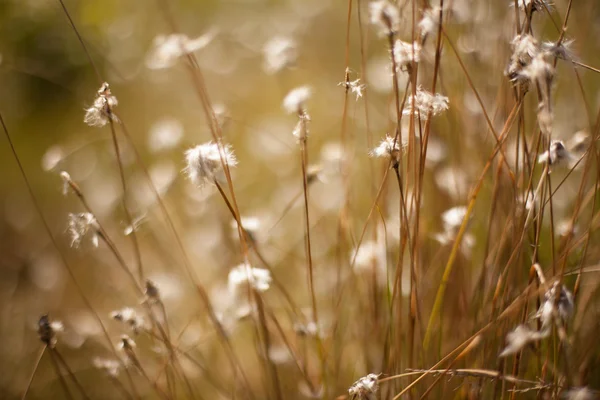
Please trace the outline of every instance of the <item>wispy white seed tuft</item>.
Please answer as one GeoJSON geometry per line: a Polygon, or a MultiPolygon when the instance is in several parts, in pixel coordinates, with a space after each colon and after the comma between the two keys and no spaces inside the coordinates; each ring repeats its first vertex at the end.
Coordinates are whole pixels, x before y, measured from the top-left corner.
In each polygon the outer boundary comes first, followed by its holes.
{"type": "Polygon", "coordinates": [[[225,178],[223,166],[221,159],[221,155],[223,160],[229,167],[233,167],[237,165],[237,160],[232,150],[231,145],[224,145],[220,147],[215,143],[209,142],[190,149],[185,152],[186,166],[184,171],[192,183],[201,187],[207,184],[213,184],[216,182],[223,182],[225,178]]]}
{"type": "Polygon", "coordinates": [[[515,330],[507,334],[506,340],[507,344],[506,346],[499,355],[499,357],[504,357],[518,353],[530,343],[544,338],[548,336],[550,332],[540,332],[534,331],[525,325],[519,325],[515,330]]]}
{"type": "Polygon", "coordinates": [[[404,116],[413,113],[416,115],[420,113],[421,119],[426,119],[429,114],[436,116],[448,109],[448,97],[438,94],[433,94],[419,87],[414,98],[414,105],[413,102],[413,96],[409,95],[406,107],[403,111],[404,116]]]}
{"type": "Polygon", "coordinates": [[[387,158],[397,162],[399,156],[399,152],[404,148],[403,144],[402,147],[397,138],[387,135],[380,143],[377,147],[370,151],[369,155],[372,157],[383,158],[387,158]]]}
{"type": "Polygon", "coordinates": [[[539,155],[538,159],[538,163],[548,163],[551,165],[557,165],[574,159],[574,157],[566,148],[564,144],[561,140],[552,140],[550,144],[549,149],[543,153],[539,155]]]}
{"type": "Polygon", "coordinates": [[[277,36],[272,38],[264,45],[263,50],[264,61],[263,68],[267,73],[272,74],[276,73],[285,68],[295,64],[297,57],[297,45],[295,41],[289,37],[277,36]]]}
{"type": "Polygon", "coordinates": [[[264,292],[269,289],[272,280],[271,275],[269,270],[258,268],[254,268],[247,264],[240,264],[232,269],[229,273],[228,278],[228,288],[231,294],[234,295],[238,293],[238,290],[242,289],[249,284],[254,289],[260,292],[264,292]]]}
{"type": "Polygon", "coordinates": [[[199,50],[207,46],[215,38],[215,31],[210,31],[195,39],[190,39],[187,35],[183,34],[160,35],[155,37],[152,48],[149,52],[146,58],[146,66],[151,69],[165,69],[173,66],[182,55],[189,54],[199,50]]]}
{"type": "Polygon", "coordinates": [[[290,114],[294,114],[302,115],[306,114],[305,105],[306,101],[311,97],[312,91],[310,87],[306,86],[302,86],[294,89],[289,92],[286,96],[283,101],[283,108],[290,114]]]}
{"type": "Polygon", "coordinates": [[[115,320],[121,322],[131,329],[136,334],[144,330],[146,326],[144,318],[140,315],[132,308],[127,307],[120,310],[114,311],[110,313],[110,317],[115,320]]]}
{"type": "Polygon", "coordinates": [[[398,70],[405,71],[409,70],[413,62],[417,64],[420,60],[420,56],[421,48],[420,44],[416,42],[412,43],[408,43],[400,40],[397,40],[394,45],[394,56],[398,70]]]}
{"type": "Polygon", "coordinates": [[[350,399],[363,400],[375,400],[377,397],[377,393],[379,389],[378,374],[371,373],[366,376],[359,379],[350,387],[348,391],[350,399]]]}
{"type": "Polygon", "coordinates": [[[71,237],[71,247],[77,248],[81,243],[81,242],[86,235],[91,235],[91,240],[94,246],[98,248],[99,240],[100,228],[94,215],[87,212],[81,213],[68,213],[68,231],[71,237]]]}
{"type": "Polygon", "coordinates": [[[116,121],[118,120],[112,109],[118,105],[118,101],[116,97],[111,94],[109,84],[105,82],[97,92],[97,95],[93,105],[85,110],[86,112],[84,117],[84,121],[87,125],[95,127],[101,127],[107,124],[111,120],[116,121]]]}
{"type": "Polygon", "coordinates": [[[400,14],[396,5],[387,0],[379,0],[377,1],[372,1],[369,5],[369,14],[371,23],[376,26],[381,36],[387,36],[395,34],[398,30],[400,23],[400,14]]]}

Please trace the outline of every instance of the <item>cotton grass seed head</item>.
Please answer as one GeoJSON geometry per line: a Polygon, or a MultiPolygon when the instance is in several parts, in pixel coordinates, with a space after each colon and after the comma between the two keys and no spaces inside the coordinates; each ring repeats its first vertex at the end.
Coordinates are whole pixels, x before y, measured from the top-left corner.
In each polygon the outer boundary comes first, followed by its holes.
{"type": "Polygon", "coordinates": [[[237,165],[237,160],[230,145],[223,145],[220,152],[219,146],[215,143],[209,142],[189,149],[185,153],[186,165],[184,172],[188,177],[192,183],[200,187],[217,182],[223,182],[225,178],[223,166],[221,159],[221,155],[223,160],[229,167],[233,167],[237,165]]]}
{"type": "Polygon", "coordinates": [[[548,149],[538,157],[538,163],[542,164],[547,163],[550,165],[558,165],[571,160],[574,158],[566,148],[562,140],[552,140],[548,149]]]}
{"type": "Polygon", "coordinates": [[[394,162],[398,162],[399,158],[399,153],[404,149],[404,145],[399,144],[399,139],[388,135],[380,142],[380,144],[370,152],[369,155],[372,157],[382,158],[386,158],[394,162]]]}
{"type": "Polygon", "coordinates": [[[103,371],[109,376],[116,378],[119,374],[120,367],[120,363],[116,360],[105,359],[101,358],[94,358],[93,363],[94,367],[103,371]]]}
{"type": "Polygon", "coordinates": [[[562,323],[567,322],[573,314],[575,308],[573,295],[563,284],[559,294],[558,303],[556,301],[556,294],[558,291],[558,282],[554,282],[553,286],[545,294],[545,301],[540,307],[535,317],[540,319],[544,328],[550,327],[554,318],[554,313],[556,312],[562,323]],[[558,304],[558,308],[556,308],[555,304],[558,304]]]}
{"type": "Polygon", "coordinates": [[[140,315],[132,308],[127,307],[120,310],[114,311],[109,314],[111,318],[124,324],[132,330],[136,335],[140,332],[145,329],[146,324],[144,318],[140,315]]]}
{"type": "Polygon", "coordinates": [[[528,344],[542,339],[548,335],[548,332],[539,332],[531,330],[527,325],[520,325],[514,330],[507,334],[506,341],[506,346],[499,355],[500,358],[518,353],[525,348],[528,344]]]}
{"type": "Polygon", "coordinates": [[[99,244],[100,228],[94,215],[88,212],[81,213],[68,213],[68,231],[71,237],[71,247],[78,248],[85,236],[91,236],[92,244],[97,248],[99,244]]]}
{"type": "Polygon", "coordinates": [[[366,376],[359,379],[350,387],[348,391],[350,399],[355,400],[375,400],[379,389],[378,374],[371,373],[366,376]]]}
{"type": "Polygon", "coordinates": [[[283,101],[283,107],[287,113],[292,114],[305,115],[306,113],[305,102],[311,97],[312,91],[310,87],[306,86],[302,86],[294,89],[289,92],[286,96],[283,101]]]}
{"type": "Polygon", "coordinates": [[[400,14],[396,5],[387,0],[380,0],[376,1],[369,2],[369,8],[370,22],[378,29],[380,36],[387,36],[395,34],[398,30],[400,23],[400,14]]]}
{"type": "Polygon", "coordinates": [[[267,73],[272,74],[276,73],[287,67],[292,66],[295,64],[297,57],[297,44],[292,38],[281,36],[277,36],[272,38],[264,45],[263,50],[264,61],[263,68],[267,73]]]}
{"type": "Polygon", "coordinates": [[[269,270],[253,267],[248,264],[240,264],[232,269],[229,273],[228,278],[228,287],[229,291],[232,295],[236,295],[240,289],[242,289],[249,284],[253,289],[259,292],[264,292],[269,289],[272,280],[271,275],[269,270]]]}
{"type": "Polygon", "coordinates": [[[118,101],[116,97],[111,94],[109,84],[105,82],[97,92],[97,95],[92,106],[85,110],[84,122],[88,125],[94,127],[101,127],[107,124],[110,119],[117,122],[117,119],[112,110],[118,105],[118,101]]]}
{"type": "Polygon", "coordinates": [[[433,94],[419,87],[414,98],[414,105],[413,102],[413,96],[409,95],[406,107],[403,111],[404,116],[413,113],[416,115],[420,114],[421,119],[426,119],[429,114],[436,116],[448,109],[448,97],[438,94],[433,94]]]}
{"type": "Polygon", "coordinates": [[[214,39],[215,34],[214,30],[207,33],[194,39],[190,39],[187,35],[183,34],[160,35],[155,37],[152,48],[149,52],[146,58],[146,66],[150,69],[165,69],[173,66],[182,55],[189,54],[199,50],[205,47],[214,39]]]}
{"type": "Polygon", "coordinates": [[[408,43],[400,40],[397,40],[394,45],[394,57],[398,68],[402,71],[408,71],[411,67],[413,62],[417,64],[420,60],[420,56],[421,48],[420,44],[416,42],[412,43],[408,43]]]}

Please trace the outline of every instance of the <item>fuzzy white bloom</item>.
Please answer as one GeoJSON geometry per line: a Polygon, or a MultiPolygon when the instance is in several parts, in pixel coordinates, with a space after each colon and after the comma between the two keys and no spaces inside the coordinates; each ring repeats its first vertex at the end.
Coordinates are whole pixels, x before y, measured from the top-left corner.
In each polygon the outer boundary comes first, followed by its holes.
{"type": "Polygon", "coordinates": [[[549,331],[540,332],[534,331],[525,325],[519,325],[515,330],[507,334],[506,340],[507,344],[506,346],[499,355],[499,357],[505,357],[519,352],[527,345],[532,342],[543,339],[549,335],[549,331]]]}
{"type": "Polygon", "coordinates": [[[221,154],[224,161],[229,167],[233,167],[237,165],[237,160],[232,150],[230,145],[222,145],[222,153],[220,153],[218,144],[210,142],[189,149],[185,152],[186,166],[184,171],[192,183],[201,187],[208,183],[222,182],[224,179],[224,174],[223,165],[221,161],[221,154]]]}
{"type": "MultiPolygon", "coordinates": [[[[540,319],[543,328],[547,330],[551,325],[551,324],[554,319],[554,315],[556,300],[556,295],[558,284],[556,281],[551,288],[545,294],[545,300],[536,314],[535,317],[540,319]]],[[[573,294],[563,285],[561,289],[558,301],[558,307],[557,314],[564,324],[573,314],[575,306],[573,294]]]]}
{"type": "MultiPolygon", "coordinates": [[[[257,240],[258,233],[261,226],[261,222],[259,218],[250,216],[242,216],[241,221],[243,229],[246,233],[248,239],[253,242],[257,240]]],[[[238,225],[236,220],[231,221],[231,225],[233,237],[238,238],[238,225]]]]}
{"type": "Polygon", "coordinates": [[[95,127],[101,127],[107,124],[110,120],[117,121],[116,115],[113,114],[112,109],[119,104],[116,97],[111,94],[109,84],[104,82],[98,91],[93,105],[85,110],[86,112],[84,117],[84,121],[87,125],[95,127]]]}
{"type": "Polygon", "coordinates": [[[118,347],[118,349],[127,352],[132,351],[136,346],[136,342],[127,335],[121,335],[118,347]]]}
{"type": "Polygon", "coordinates": [[[286,96],[283,101],[283,108],[290,114],[297,114],[302,115],[306,114],[305,108],[305,104],[307,100],[311,97],[312,91],[310,87],[306,86],[302,86],[294,89],[289,92],[286,96]]]}
{"type": "Polygon", "coordinates": [[[151,152],[155,153],[166,150],[172,149],[177,146],[183,137],[184,132],[183,125],[178,120],[171,118],[164,118],[154,123],[151,128],[148,138],[148,146],[151,152]]]}
{"type": "Polygon", "coordinates": [[[528,65],[523,68],[519,75],[520,78],[528,80],[532,82],[538,82],[544,87],[549,84],[552,79],[554,75],[554,68],[552,64],[547,60],[547,53],[541,52],[534,57],[528,65]]]}
{"type": "Polygon", "coordinates": [[[394,34],[398,30],[400,23],[400,14],[396,5],[387,0],[378,0],[369,3],[369,14],[371,23],[377,27],[381,36],[394,34]]]}
{"type": "Polygon", "coordinates": [[[408,70],[411,66],[413,62],[418,63],[420,60],[420,56],[421,48],[420,44],[416,42],[412,43],[408,43],[400,40],[397,40],[394,45],[394,57],[396,61],[397,66],[400,70],[404,71],[408,70]]]}
{"type": "Polygon", "coordinates": [[[68,231],[71,237],[71,247],[77,248],[86,235],[90,234],[92,242],[95,247],[98,247],[99,241],[99,234],[100,228],[94,215],[87,212],[81,213],[68,213],[68,231]]]}
{"type": "Polygon", "coordinates": [[[377,147],[372,150],[369,154],[371,157],[384,158],[390,158],[394,160],[398,159],[399,152],[403,149],[403,145],[401,146],[398,140],[394,137],[387,135],[380,143],[377,147]]]}
{"type": "Polygon", "coordinates": [[[550,144],[549,148],[550,149],[539,155],[538,159],[538,163],[548,163],[551,165],[557,165],[562,163],[566,161],[570,161],[574,159],[574,157],[566,148],[563,142],[559,140],[552,140],[550,144]]]}
{"type": "Polygon", "coordinates": [[[210,31],[195,39],[190,39],[186,34],[180,34],[160,35],[155,37],[152,48],[146,58],[146,66],[151,69],[163,69],[171,67],[177,62],[178,58],[183,55],[192,53],[205,47],[212,41],[215,35],[215,31],[210,31]]]}
{"type": "Polygon", "coordinates": [[[430,34],[434,33],[438,27],[440,7],[439,6],[435,6],[424,11],[422,19],[419,21],[418,26],[422,37],[428,36],[430,34]]]}
{"type": "Polygon", "coordinates": [[[231,294],[237,294],[239,289],[249,284],[251,287],[260,292],[264,292],[269,289],[272,280],[271,275],[269,270],[258,268],[254,268],[247,264],[240,264],[232,269],[229,273],[228,278],[228,288],[231,294]]]}
{"type": "Polygon", "coordinates": [[[356,100],[357,100],[363,96],[363,91],[366,87],[366,85],[360,83],[360,79],[357,79],[353,81],[344,82],[340,82],[338,85],[350,90],[352,93],[356,95],[356,100]]]}
{"type": "Polygon", "coordinates": [[[385,243],[381,242],[379,243],[375,241],[365,241],[357,248],[350,252],[350,261],[354,260],[354,269],[358,272],[365,272],[372,271],[373,267],[380,272],[385,272],[385,266],[386,252],[385,243]]]}
{"type": "Polygon", "coordinates": [[[515,60],[525,64],[529,63],[533,57],[535,57],[539,52],[539,47],[538,42],[532,35],[528,34],[521,34],[514,37],[511,43],[513,50],[513,54],[512,56],[515,60]]]}
{"type": "Polygon", "coordinates": [[[404,115],[409,115],[414,112],[416,116],[419,111],[420,113],[421,119],[425,119],[430,112],[432,116],[436,116],[448,109],[448,97],[436,93],[435,95],[419,87],[418,86],[413,105],[413,96],[409,94],[407,104],[403,112],[404,115]]]}
{"type": "Polygon", "coordinates": [[[376,398],[379,387],[378,378],[378,374],[371,373],[366,376],[359,379],[350,387],[348,391],[350,399],[361,400],[375,400],[376,398]]]}
{"type": "Polygon", "coordinates": [[[105,371],[109,376],[116,378],[119,373],[120,365],[119,361],[99,358],[94,358],[93,361],[95,368],[105,371]]]}
{"type": "Polygon", "coordinates": [[[561,59],[566,60],[571,60],[575,57],[571,48],[574,41],[572,38],[568,40],[563,40],[560,45],[554,42],[547,41],[542,43],[541,47],[544,51],[549,53],[561,59]]]}
{"type": "Polygon", "coordinates": [[[285,68],[294,64],[295,64],[297,57],[296,42],[289,37],[277,36],[270,39],[263,47],[263,54],[264,58],[263,69],[270,74],[276,73],[285,68]]]}
{"type": "MultiPolygon", "coordinates": [[[[518,5],[521,10],[529,10],[530,6],[532,11],[542,11],[546,8],[550,9],[553,5],[552,2],[545,0],[518,0],[518,5]]],[[[509,6],[514,7],[514,1],[510,0],[509,6]]]]}
{"type": "Polygon", "coordinates": [[[129,327],[136,335],[145,328],[146,324],[144,318],[140,315],[132,308],[127,307],[120,310],[114,311],[110,313],[110,317],[115,320],[121,322],[129,327]]]}
{"type": "Polygon", "coordinates": [[[595,394],[589,389],[586,387],[576,387],[568,389],[563,395],[563,398],[567,400],[590,400],[597,399],[597,393],[595,394]]]}
{"type": "Polygon", "coordinates": [[[462,223],[467,211],[467,206],[456,206],[445,211],[442,215],[442,222],[443,220],[445,230],[450,231],[456,231],[457,229],[462,223]]]}

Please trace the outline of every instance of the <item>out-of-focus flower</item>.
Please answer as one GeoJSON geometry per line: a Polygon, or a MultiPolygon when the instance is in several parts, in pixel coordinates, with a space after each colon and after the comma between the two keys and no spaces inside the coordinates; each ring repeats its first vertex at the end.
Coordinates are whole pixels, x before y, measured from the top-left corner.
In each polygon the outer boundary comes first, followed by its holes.
{"type": "Polygon", "coordinates": [[[84,121],[87,125],[95,127],[101,127],[107,124],[110,119],[117,122],[117,117],[112,111],[114,107],[118,105],[118,101],[116,97],[111,94],[109,84],[105,82],[97,92],[97,95],[93,105],[85,110],[86,112],[84,117],[84,121]]]}
{"type": "Polygon", "coordinates": [[[238,290],[248,284],[257,291],[264,292],[269,289],[272,279],[269,270],[253,267],[247,264],[240,264],[232,269],[229,273],[228,278],[228,288],[231,294],[237,294],[238,290]]]}
{"type": "Polygon", "coordinates": [[[394,56],[398,69],[405,71],[409,70],[413,62],[418,63],[420,60],[421,45],[417,42],[411,43],[404,42],[400,40],[397,40],[394,45],[394,56]]]}
{"type": "Polygon", "coordinates": [[[439,6],[435,6],[424,11],[422,19],[419,21],[418,26],[420,30],[421,34],[423,38],[433,33],[438,27],[440,8],[439,6]]]}
{"type": "Polygon", "coordinates": [[[77,248],[86,235],[91,234],[91,239],[94,246],[98,247],[99,242],[100,228],[94,215],[87,212],[81,213],[69,213],[68,218],[68,230],[71,237],[71,247],[77,248]]]}
{"type": "Polygon", "coordinates": [[[205,47],[215,38],[215,31],[210,31],[194,39],[190,39],[187,35],[183,34],[160,35],[155,37],[152,48],[146,58],[146,66],[151,69],[162,69],[172,67],[176,63],[178,58],[183,55],[192,53],[205,47]]]}
{"type": "Polygon", "coordinates": [[[387,135],[380,143],[377,147],[372,150],[369,154],[372,157],[383,158],[387,158],[397,162],[399,156],[399,152],[405,147],[399,143],[399,140],[391,136],[387,135]]]}
{"type": "Polygon", "coordinates": [[[399,27],[400,21],[400,14],[396,5],[387,0],[380,0],[376,1],[372,1],[369,5],[370,22],[377,27],[382,36],[392,35],[396,33],[399,27]]]}
{"type": "Polygon", "coordinates": [[[208,183],[211,184],[224,181],[224,174],[223,165],[221,161],[221,154],[224,161],[229,167],[233,167],[237,165],[237,160],[230,145],[223,145],[221,153],[218,144],[209,142],[190,149],[185,152],[186,164],[184,171],[192,183],[201,187],[208,183]]]}
{"type": "Polygon", "coordinates": [[[506,340],[507,344],[506,346],[499,355],[499,357],[505,357],[517,353],[523,349],[530,343],[547,337],[549,333],[545,332],[540,332],[534,331],[525,325],[519,325],[515,330],[507,334],[506,340]]]}
{"type": "Polygon", "coordinates": [[[551,288],[545,294],[545,300],[534,317],[541,319],[543,329],[549,329],[554,318],[554,312],[557,311],[557,314],[563,323],[567,321],[573,314],[575,306],[573,294],[562,284],[558,300],[558,308],[556,311],[556,293],[558,290],[558,282],[555,282],[551,288]]]}
{"type": "Polygon", "coordinates": [[[563,142],[559,140],[552,140],[550,144],[549,149],[543,153],[539,155],[538,159],[538,163],[547,163],[550,165],[557,165],[565,162],[573,160],[574,158],[566,148],[563,142]]]}
{"type": "Polygon", "coordinates": [[[119,375],[120,365],[119,361],[100,358],[94,358],[93,361],[95,368],[105,371],[108,375],[115,378],[119,375]]]}
{"type": "Polygon", "coordinates": [[[136,335],[145,328],[146,324],[144,318],[137,313],[134,309],[127,307],[120,310],[114,311],[110,313],[111,318],[117,321],[121,322],[129,327],[136,335]]]}
{"type": "Polygon", "coordinates": [[[292,39],[288,37],[277,36],[272,38],[264,45],[263,50],[264,60],[263,69],[270,74],[276,73],[285,68],[294,64],[295,64],[297,57],[296,42],[292,39]]]}

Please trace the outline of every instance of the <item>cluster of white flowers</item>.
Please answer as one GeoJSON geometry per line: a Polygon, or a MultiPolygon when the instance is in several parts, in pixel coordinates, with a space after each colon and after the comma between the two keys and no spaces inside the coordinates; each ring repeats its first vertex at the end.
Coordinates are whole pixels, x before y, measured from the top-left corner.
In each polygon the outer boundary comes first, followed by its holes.
{"type": "Polygon", "coordinates": [[[397,67],[399,69],[402,71],[407,71],[411,66],[413,62],[417,64],[420,60],[421,45],[416,42],[412,43],[408,43],[400,40],[397,40],[394,45],[393,52],[397,67]]]}
{"type": "Polygon", "coordinates": [[[81,242],[86,235],[90,234],[92,243],[96,247],[98,247],[99,243],[100,228],[94,215],[88,212],[81,213],[68,213],[68,231],[71,237],[71,246],[77,248],[81,243],[81,242]]]}
{"type": "Polygon", "coordinates": [[[97,92],[97,95],[92,106],[86,109],[85,111],[84,121],[87,125],[95,127],[101,127],[107,124],[110,119],[117,121],[116,115],[112,111],[114,107],[118,105],[118,101],[116,97],[111,94],[109,84],[105,82],[97,92]]]}
{"type": "Polygon", "coordinates": [[[130,328],[136,334],[145,329],[146,324],[144,318],[140,315],[132,308],[127,307],[120,310],[114,311],[110,313],[110,317],[115,320],[121,322],[130,328]]]}
{"type": "Polygon", "coordinates": [[[189,149],[185,152],[186,164],[184,171],[192,183],[201,187],[208,183],[211,184],[224,181],[224,170],[221,158],[229,167],[233,167],[237,165],[237,160],[230,145],[224,145],[220,146],[212,141],[189,149]]]}
{"type": "Polygon", "coordinates": [[[420,113],[421,119],[425,119],[429,114],[436,116],[448,109],[448,97],[442,95],[437,93],[433,94],[419,87],[418,86],[414,100],[414,105],[413,102],[413,96],[409,95],[406,107],[403,111],[404,116],[413,113],[416,115],[420,113]]]}
{"type": "Polygon", "coordinates": [[[215,31],[209,31],[209,32],[195,39],[190,39],[187,35],[183,34],[160,35],[155,37],[152,48],[146,58],[146,66],[151,69],[165,69],[173,66],[182,55],[189,54],[199,50],[205,47],[215,38],[215,31]]]}
{"type": "Polygon", "coordinates": [[[253,289],[259,292],[264,292],[269,289],[272,280],[271,275],[269,270],[253,267],[247,264],[241,264],[231,269],[229,273],[228,278],[228,287],[229,291],[232,295],[236,295],[240,289],[242,289],[249,284],[253,289]]]}

